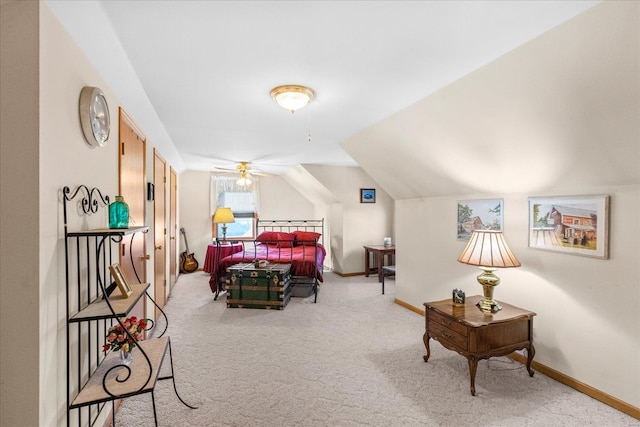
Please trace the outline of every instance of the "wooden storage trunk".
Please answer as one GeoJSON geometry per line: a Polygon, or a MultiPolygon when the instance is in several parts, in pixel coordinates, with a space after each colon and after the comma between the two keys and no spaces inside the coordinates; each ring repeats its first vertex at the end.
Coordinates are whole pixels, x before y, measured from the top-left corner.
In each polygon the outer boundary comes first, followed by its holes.
{"type": "Polygon", "coordinates": [[[292,287],[291,283],[290,264],[269,264],[263,267],[257,267],[252,263],[241,263],[229,267],[226,281],[227,299],[227,307],[241,308],[284,309],[290,299],[292,287]]]}

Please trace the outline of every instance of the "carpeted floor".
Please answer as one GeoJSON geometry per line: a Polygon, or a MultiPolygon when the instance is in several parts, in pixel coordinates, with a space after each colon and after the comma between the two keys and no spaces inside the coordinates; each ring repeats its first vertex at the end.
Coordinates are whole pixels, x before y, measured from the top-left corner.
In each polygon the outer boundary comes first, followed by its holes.
{"type": "MultiPolygon", "coordinates": [[[[382,296],[376,276],[343,278],[327,272],[315,305],[312,298],[293,298],[284,311],[226,308],[225,295],[214,301],[208,285],[208,274],[197,272],[181,276],[165,309],[169,319],[168,334],[171,338],[177,389],[183,399],[199,409],[192,410],[182,405],[175,395],[170,381],[159,381],[155,395],[159,426],[586,426],[640,426],[639,421],[547,377],[537,372],[531,379],[522,365],[507,358],[497,358],[479,362],[476,380],[476,397],[470,396],[468,366],[465,358],[432,341],[429,363],[423,361],[424,318],[394,303],[394,279],[386,281],[386,294],[382,296]]],[[[117,426],[153,426],[151,394],[125,399],[116,416],[117,426]]],[[[163,374],[169,364],[166,358],[163,374]]]]}

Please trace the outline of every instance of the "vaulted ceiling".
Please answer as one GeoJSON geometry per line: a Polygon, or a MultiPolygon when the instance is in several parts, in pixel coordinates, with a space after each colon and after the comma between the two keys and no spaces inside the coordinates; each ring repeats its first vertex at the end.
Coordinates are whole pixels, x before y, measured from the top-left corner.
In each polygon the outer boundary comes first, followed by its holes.
{"type": "Polygon", "coordinates": [[[228,167],[245,160],[263,171],[280,174],[300,164],[354,165],[358,163],[340,146],[343,141],[589,8],[600,1],[170,1],[103,1],[47,0],[50,7],[104,77],[134,119],[177,170],[215,170],[216,166],[228,167]],[[275,104],[268,92],[280,84],[302,84],[312,87],[317,95],[310,105],[293,114],[275,104]]]}

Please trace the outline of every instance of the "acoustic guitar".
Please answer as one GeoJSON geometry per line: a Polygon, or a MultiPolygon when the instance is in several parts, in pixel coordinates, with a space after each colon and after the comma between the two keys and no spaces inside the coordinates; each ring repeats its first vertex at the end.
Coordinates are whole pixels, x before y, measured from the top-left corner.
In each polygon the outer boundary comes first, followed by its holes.
{"type": "Polygon", "coordinates": [[[184,238],[186,251],[182,252],[180,256],[181,257],[180,270],[181,273],[191,273],[197,270],[199,266],[198,262],[195,258],[193,253],[190,253],[187,240],[186,234],[184,228],[181,227],[180,230],[184,238]]]}

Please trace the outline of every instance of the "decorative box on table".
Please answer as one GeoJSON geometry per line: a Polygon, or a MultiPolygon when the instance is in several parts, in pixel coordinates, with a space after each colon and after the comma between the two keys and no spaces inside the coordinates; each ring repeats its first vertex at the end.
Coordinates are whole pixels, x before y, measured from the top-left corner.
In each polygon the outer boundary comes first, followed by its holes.
{"type": "Polygon", "coordinates": [[[290,264],[268,264],[262,267],[257,267],[252,263],[241,263],[229,267],[226,281],[227,299],[227,307],[241,308],[284,309],[290,299],[292,290],[291,281],[290,264]]]}

